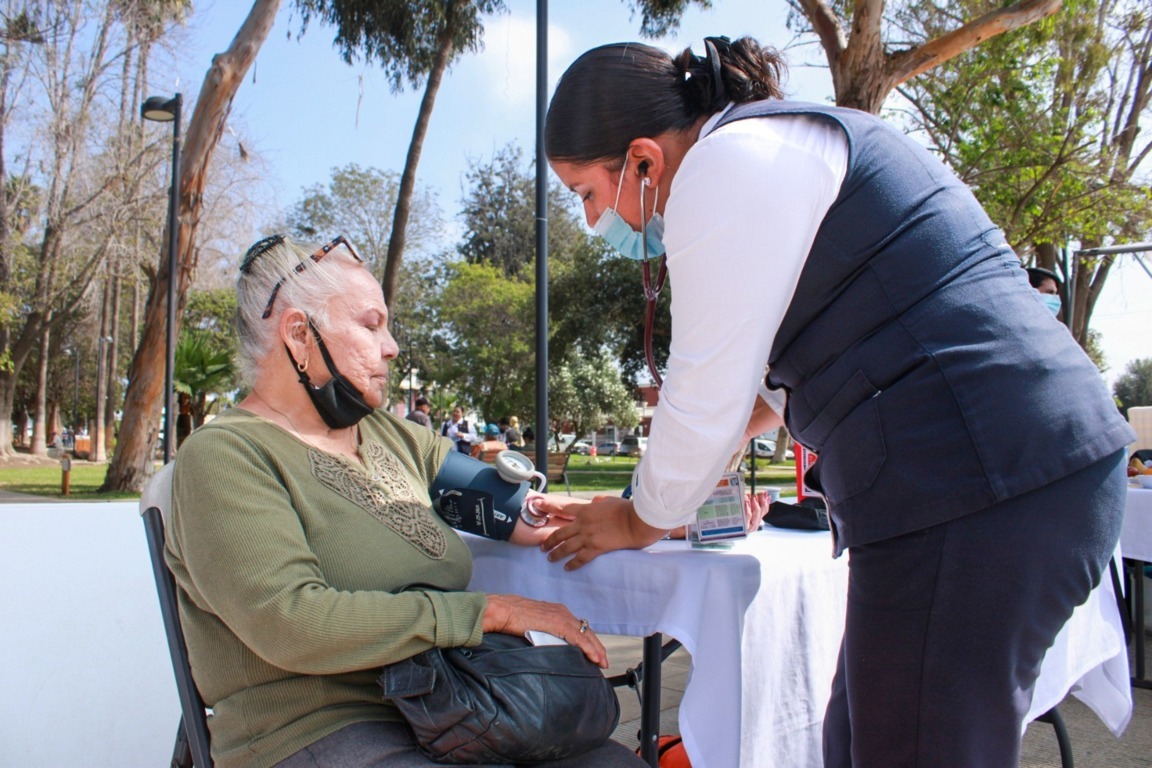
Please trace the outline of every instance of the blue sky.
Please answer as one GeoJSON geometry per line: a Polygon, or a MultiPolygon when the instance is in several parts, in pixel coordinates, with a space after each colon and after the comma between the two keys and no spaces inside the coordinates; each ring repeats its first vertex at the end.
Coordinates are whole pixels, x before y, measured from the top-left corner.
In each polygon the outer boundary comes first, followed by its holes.
{"type": "MultiPolygon", "coordinates": [[[[301,40],[294,37],[300,23],[286,0],[273,31],[261,49],[254,70],[239,89],[232,117],[244,126],[242,132],[277,171],[281,203],[295,202],[304,186],[327,180],[333,167],[352,162],[400,172],[408,148],[421,92],[393,95],[380,71],[361,65],[345,66],[331,44],[332,31],[313,25],[301,40]]],[[[505,144],[516,141],[529,157],[534,150],[535,42],[536,0],[507,0],[510,12],[487,19],[484,52],[463,57],[447,75],[438,96],[418,172],[420,182],[438,191],[442,208],[451,214],[461,196],[461,175],[471,160],[488,159],[505,144]]],[[[639,18],[631,19],[625,0],[552,0],[549,12],[549,79],[553,84],[570,62],[584,50],[602,43],[638,39],[639,18]]],[[[713,11],[690,13],[675,39],[652,42],[677,51],[690,44],[701,47],[704,35],[725,34],[734,37],[747,33],[782,47],[790,36],[784,26],[785,3],[765,3],[761,0],[718,0],[713,11]]],[[[182,81],[169,85],[191,95],[198,89],[213,54],[226,48],[250,7],[248,2],[213,0],[199,4],[189,23],[190,45],[180,69],[182,81]]],[[[799,69],[794,74],[794,95],[819,100],[832,93],[827,70],[799,69]]]]}
{"type": "MultiPolygon", "coordinates": [[[[295,34],[300,24],[289,0],[285,0],[274,28],[237,95],[231,119],[250,146],[264,157],[276,178],[271,179],[279,204],[286,208],[299,198],[303,187],[328,181],[333,168],[352,163],[400,172],[404,163],[421,93],[392,94],[383,76],[370,66],[344,64],[331,45],[332,31],[315,25],[299,40],[295,34]]],[[[506,0],[510,12],[487,20],[484,52],[464,57],[447,75],[440,90],[419,167],[419,184],[436,192],[449,227],[454,226],[463,173],[471,161],[487,161],[507,143],[517,143],[530,159],[535,142],[535,0],[506,0]]],[[[831,96],[831,81],[818,46],[808,42],[798,47],[785,25],[787,3],[761,0],[715,0],[712,11],[689,11],[675,37],[651,43],[677,51],[691,44],[699,51],[704,35],[752,36],[786,50],[791,65],[786,90],[792,98],[821,102],[831,96]]],[[[1152,357],[1152,279],[1127,255],[1110,278],[1093,318],[1093,327],[1102,332],[1112,380],[1135,357],[1152,357]]],[[[549,87],[577,55],[598,44],[639,39],[639,17],[632,18],[626,0],[551,0],[549,11],[549,87]]],[[[192,100],[215,53],[225,50],[251,6],[242,0],[207,0],[196,4],[175,76],[159,78],[160,62],[153,67],[154,88],[181,91],[192,100]]]]}

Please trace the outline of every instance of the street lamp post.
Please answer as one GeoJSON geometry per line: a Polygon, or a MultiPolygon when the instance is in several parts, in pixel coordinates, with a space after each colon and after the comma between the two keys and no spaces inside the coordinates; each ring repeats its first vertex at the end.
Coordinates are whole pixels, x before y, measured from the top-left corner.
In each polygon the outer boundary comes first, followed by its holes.
{"type": "Polygon", "coordinates": [[[182,96],[178,93],[172,98],[150,97],[141,105],[141,114],[144,120],[173,123],[172,165],[168,207],[167,286],[167,323],[164,404],[165,417],[164,426],[164,463],[173,461],[175,449],[175,404],[174,389],[176,306],[176,286],[178,271],[179,218],[178,213],[181,150],[180,137],[182,96]]]}

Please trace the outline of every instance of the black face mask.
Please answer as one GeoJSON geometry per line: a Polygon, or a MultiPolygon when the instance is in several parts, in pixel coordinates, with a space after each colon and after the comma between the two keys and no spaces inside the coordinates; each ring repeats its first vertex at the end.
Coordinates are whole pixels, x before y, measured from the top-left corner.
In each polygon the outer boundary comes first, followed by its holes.
{"type": "Polygon", "coordinates": [[[321,387],[311,385],[309,377],[299,366],[286,345],[286,351],[298,374],[299,380],[304,387],[318,413],[330,429],[339,429],[353,426],[372,412],[373,408],[365,402],[362,395],[337,369],[317,329],[309,318],[308,325],[314,336],[327,368],[332,378],[321,387]]]}

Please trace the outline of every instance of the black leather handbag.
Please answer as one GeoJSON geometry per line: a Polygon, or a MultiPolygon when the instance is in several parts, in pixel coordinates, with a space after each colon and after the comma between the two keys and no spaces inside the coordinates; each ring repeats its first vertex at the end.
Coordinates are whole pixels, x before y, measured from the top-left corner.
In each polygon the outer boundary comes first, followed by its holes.
{"type": "Polygon", "coordinates": [[[598,747],[608,739],[618,723],[620,711],[615,691],[603,674],[577,647],[566,645],[534,646],[518,636],[486,633],[480,646],[430,650],[386,667],[378,679],[385,698],[395,705],[409,724],[422,751],[435,762],[451,764],[506,764],[543,762],[577,756],[598,747]]]}
{"type": "Polygon", "coordinates": [[[781,528],[824,531],[831,530],[826,505],[823,499],[813,496],[803,498],[798,504],[791,504],[779,501],[770,503],[768,512],[762,521],[766,524],[781,528]]]}

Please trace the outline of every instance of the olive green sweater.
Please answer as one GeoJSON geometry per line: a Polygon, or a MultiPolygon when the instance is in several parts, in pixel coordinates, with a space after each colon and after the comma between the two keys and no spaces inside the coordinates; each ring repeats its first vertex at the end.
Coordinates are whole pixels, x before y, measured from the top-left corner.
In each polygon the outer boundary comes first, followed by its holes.
{"type": "Polygon", "coordinates": [[[453,444],[427,429],[379,411],[360,422],[362,464],[315,449],[274,424],[245,411],[233,409],[193,433],[181,447],[174,470],[172,510],[166,533],[167,559],[177,582],[181,617],[197,687],[214,713],[209,722],[216,768],[271,766],[329,733],[358,721],[399,719],[398,713],[383,701],[376,680],[382,666],[427,649],[479,644],[486,596],[465,591],[472,568],[470,553],[458,536],[432,512],[427,489],[453,444]]]}

